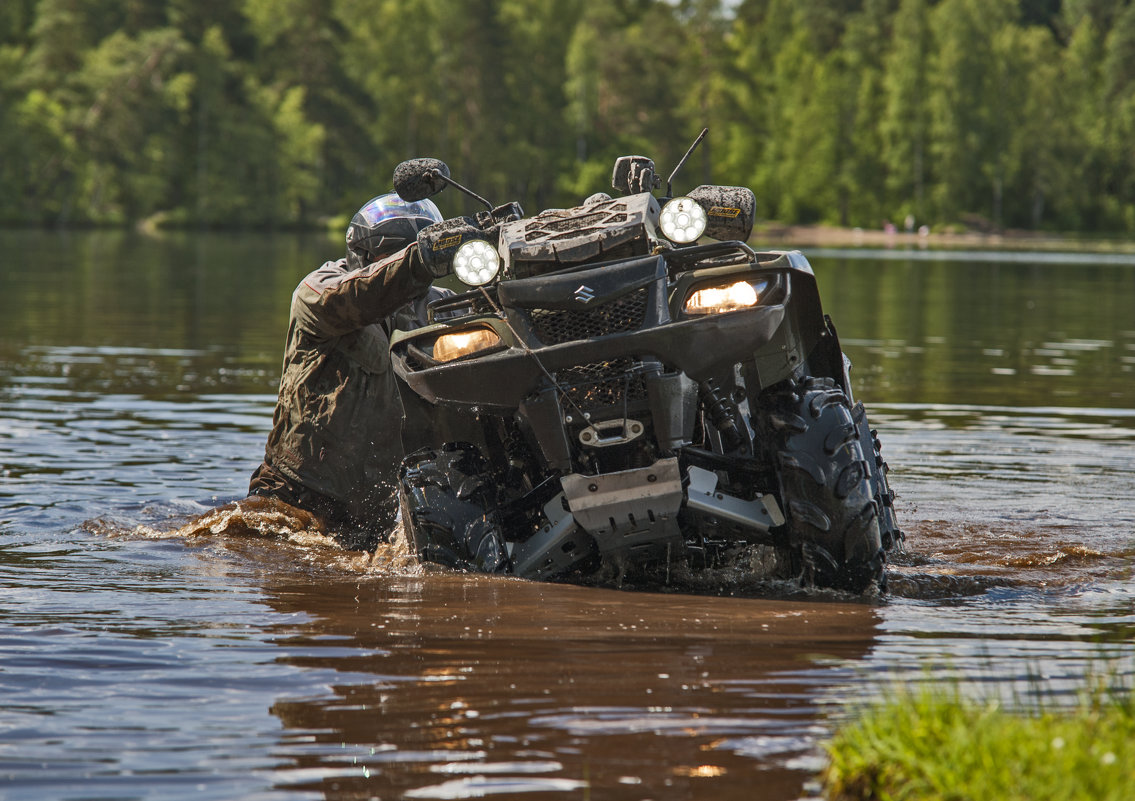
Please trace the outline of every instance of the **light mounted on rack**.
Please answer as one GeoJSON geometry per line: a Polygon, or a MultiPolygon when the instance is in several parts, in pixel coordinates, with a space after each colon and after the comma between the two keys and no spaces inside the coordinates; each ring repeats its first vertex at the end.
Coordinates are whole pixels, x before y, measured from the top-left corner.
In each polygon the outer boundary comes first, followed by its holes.
{"type": "Polygon", "coordinates": [[[705,232],[708,220],[705,210],[692,198],[684,196],[672,199],[666,203],[659,216],[659,226],[664,236],[673,242],[680,244],[686,244],[694,242],[705,232]]]}
{"type": "Polygon", "coordinates": [[[464,283],[471,286],[482,286],[492,281],[498,274],[500,267],[500,258],[496,250],[490,242],[477,239],[472,239],[463,243],[457,250],[453,258],[453,272],[464,283]]]}

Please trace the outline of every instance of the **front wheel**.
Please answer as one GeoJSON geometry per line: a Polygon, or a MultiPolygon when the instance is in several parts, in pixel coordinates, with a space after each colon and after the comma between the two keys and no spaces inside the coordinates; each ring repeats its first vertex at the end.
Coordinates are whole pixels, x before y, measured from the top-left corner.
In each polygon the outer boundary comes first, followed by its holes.
{"type": "Polygon", "coordinates": [[[875,454],[871,443],[861,443],[860,430],[846,395],[831,379],[806,377],[769,394],[762,403],[757,425],[776,469],[792,558],[805,583],[860,593],[873,586],[882,587],[885,556],[882,546],[877,504],[873,497],[867,453],[875,454]]]}
{"type": "Polygon", "coordinates": [[[399,496],[407,539],[419,558],[461,570],[491,573],[507,571],[509,563],[493,498],[494,483],[486,461],[473,445],[451,444],[436,450],[431,449],[415,452],[404,459],[400,475],[399,496]]]}
{"type": "Polygon", "coordinates": [[[906,537],[899,527],[894,506],[895,492],[890,488],[888,478],[889,467],[882,457],[880,440],[877,432],[870,427],[864,406],[858,401],[853,408],[852,413],[859,430],[859,439],[865,455],[869,460],[870,475],[869,480],[878,512],[882,547],[888,552],[901,548],[906,537]]]}

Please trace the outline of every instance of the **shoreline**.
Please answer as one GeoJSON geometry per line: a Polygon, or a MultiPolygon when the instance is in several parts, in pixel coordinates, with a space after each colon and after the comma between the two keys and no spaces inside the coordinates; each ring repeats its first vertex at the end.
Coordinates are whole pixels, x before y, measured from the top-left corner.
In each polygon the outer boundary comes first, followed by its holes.
{"type": "Polygon", "coordinates": [[[905,232],[818,225],[784,225],[768,223],[755,227],[750,240],[776,247],[843,248],[875,248],[911,250],[950,250],[965,249],[998,250],[1070,251],[1108,253],[1135,253],[1135,238],[1117,235],[1110,236],[1062,234],[1015,230],[992,233],[976,232],[905,232]]]}
{"type": "MultiPolygon", "coordinates": [[[[800,225],[765,222],[756,224],[748,241],[757,249],[828,248],[943,251],[960,250],[1064,252],[1111,254],[1135,254],[1135,237],[1123,234],[1054,233],[1012,229],[996,232],[944,230],[915,231],[851,228],[828,225],[800,225]]],[[[0,225],[0,231],[24,231],[35,230],[57,233],[131,231],[159,239],[165,235],[206,234],[282,233],[304,235],[336,234],[346,226],[346,219],[326,218],[308,223],[280,227],[262,226],[223,226],[201,227],[160,224],[153,217],[133,224],[0,225]]]]}

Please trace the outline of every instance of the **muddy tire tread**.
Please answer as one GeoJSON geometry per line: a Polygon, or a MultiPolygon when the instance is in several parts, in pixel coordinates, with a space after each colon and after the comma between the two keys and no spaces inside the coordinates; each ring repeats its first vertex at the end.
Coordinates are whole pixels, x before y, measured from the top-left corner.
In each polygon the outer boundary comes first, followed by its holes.
{"type": "Polygon", "coordinates": [[[877,505],[869,478],[872,468],[867,459],[873,445],[862,442],[861,426],[848,399],[830,378],[803,378],[780,390],[765,405],[773,410],[763,416],[764,429],[771,444],[787,516],[788,544],[796,558],[803,583],[857,592],[882,586],[885,557],[881,542],[877,505]]]}

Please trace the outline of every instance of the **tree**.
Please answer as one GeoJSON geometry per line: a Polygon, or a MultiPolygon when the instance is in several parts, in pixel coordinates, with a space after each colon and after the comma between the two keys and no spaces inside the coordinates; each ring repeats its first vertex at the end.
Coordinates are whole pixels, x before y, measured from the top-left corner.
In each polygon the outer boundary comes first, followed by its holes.
{"type": "Polygon", "coordinates": [[[1103,91],[1099,54],[1103,49],[1103,36],[1091,14],[1073,15],[1066,6],[1063,21],[1068,31],[1068,43],[1061,60],[1063,96],[1069,98],[1068,114],[1063,123],[1069,145],[1065,148],[1056,167],[1061,178],[1056,199],[1061,211],[1061,221],[1070,228],[1096,230],[1112,227],[1108,220],[1109,167],[1106,147],[1107,130],[1111,123],[1106,113],[1107,101],[1103,91]]]}
{"type": "Polygon", "coordinates": [[[1000,208],[995,208],[994,220],[1016,227],[1040,228],[1044,222],[1048,204],[1054,199],[1059,199],[1066,185],[1067,175],[1059,166],[1073,156],[1074,142],[1068,137],[1066,120],[1072,118],[1069,97],[1063,90],[1064,81],[1053,31],[1048,26],[1032,25],[1025,27],[1013,25],[1004,28],[997,34],[994,44],[998,69],[996,76],[1001,113],[996,121],[1006,132],[1003,155],[999,163],[1005,190],[1000,208]]]}
{"type": "Polygon", "coordinates": [[[83,102],[74,123],[78,143],[91,160],[83,218],[94,220],[122,222],[140,218],[164,205],[176,158],[175,141],[178,126],[177,105],[183,95],[187,78],[180,73],[188,49],[176,30],[168,28],[152,29],[134,38],[120,31],[107,37],[85,54],[83,67],[76,79],[83,102]]]}
{"type": "Polygon", "coordinates": [[[877,225],[882,213],[886,184],[886,168],[878,122],[885,109],[883,49],[879,44],[887,40],[890,15],[887,0],[865,0],[862,10],[849,15],[838,47],[829,57],[829,68],[835,72],[831,79],[836,88],[833,120],[837,127],[833,133],[836,143],[834,172],[837,220],[842,225],[877,225]]]}
{"type": "Polygon", "coordinates": [[[932,197],[939,219],[956,219],[965,214],[977,214],[998,223],[1004,191],[1004,161],[1006,129],[1000,118],[1005,110],[1000,103],[995,78],[998,74],[994,44],[995,33],[1010,23],[1015,15],[1014,0],[945,0],[931,12],[931,28],[936,34],[929,75],[930,154],[936,163],[936,180],[932,197]]]}
{"type": "Polygon", "coordinates": [[[215,27],[206,32],[195,64],[194,121],[186,143],[194,154],[190,193],[182,199],[182,220],[211,226],[230,224],[235,220],[266,226],[288,225],[304,219],[304,201],[316,187],[318,151],[322,143],[323,129],[303,116],[303,87],[282,88],[266,86],[233,67],[222,31],[215,27]]]}
{"type": "Polygon", "coordinates": [[[1135,129],[1135,6],[1129,5],[1117,13],[1104,41],[1104,55],[1100,73],[1101,84],[1107,117],[1103,128],[1105,156],[1110,166],[1110,176],[1106,189],[1109,216],[1126,230],[1135,230],[1135,151],[1132,146],[1135,129]]]}
{"type": "Polygon", "coordinates": [[[617,156],[636,154],[651,157],[662,177],[676,164],[700,130],[701,107],[688,103],[698,76],[673,66],[696,63],[691,54],[695,47],[680,19],[681,10],[664,3],[627,4],[621,7],[589,4],[578,22],[569,53],[568,94],[575,102],[570,108],[578,131],[583,133],[586,147],[576,149],[587,157],[575,165],[560,185],[575,201],[595,191],[609,188],[611,168],[617,156]],[[590,87],[586,94],[580,95],[580,86],[590,87]]]}
{"type": "Polygon", "coordinates": [[[931,176],[927,157],[930,133],[929,77],[932,42],[930,31],[929,9],[926,0],[902,0],[893,20],[893,38],[884,58],[882,87],[883,103],[878,126],[882,145],[882,158],[886,175],[885,191],[888,204],[895,216],[912,214],[920,221],[927,217],[926,192],[931,176]]]}
{"type": "Polygon", "coordinates": [[[302,187],[307,196],[289,198],[284,204],[293,208],[300,219],[312,213],[327,213],[346,201],[357,203],[359,194],[365,194],[371,187],[359,189],[358,161],[371,141],[365,122],[369,108],[358,109],[359,99],[354,80],[344,71],[341,49],[350,21],[333,5],[320,0],[243,0],[240,4],[253,42],[248,72],[273,99],[267,99],[281,136],[280,147],[288,163],[283,170],[300,169],[293,183],[302,187]],[[313,144],[318,138],[319,146],[299,159],[298,152],[313,144]],[[350,198],[344,197],[344,189],[350,190],[350,198]]]}
{"type": "MultiPolygon", "coordinates": [[[[632,153],[653,157],[663,178],[704,125],[712,133],[678,181],[745,183],[757,192],[761,214],[787,221],[877,226],[884,217],[1106,230],[1135,230],[1135,3],[1103,0],[740,0],[421,0],[411,8],[398,0],[8,0],[0,6],[0,140],[1,222],[125,223],[160,213],[170,223],[193,225],[292,225],[347,213],[388,186],[397,161],[426,154],[447,160],[458,178],[492,200],[519,199],[529,210],[571,204],[607,185],[614,157],[632,153]]],[[[477,205],[452,191],[440,199],[447,212],[471,212],[477,205]]]]}
{"type": "Polygon", "coordinates": [[[0,7],[0,45],[9,44],[21,45],[26,44],[35,16],[35,0],[7,0],[0,7]]]}

